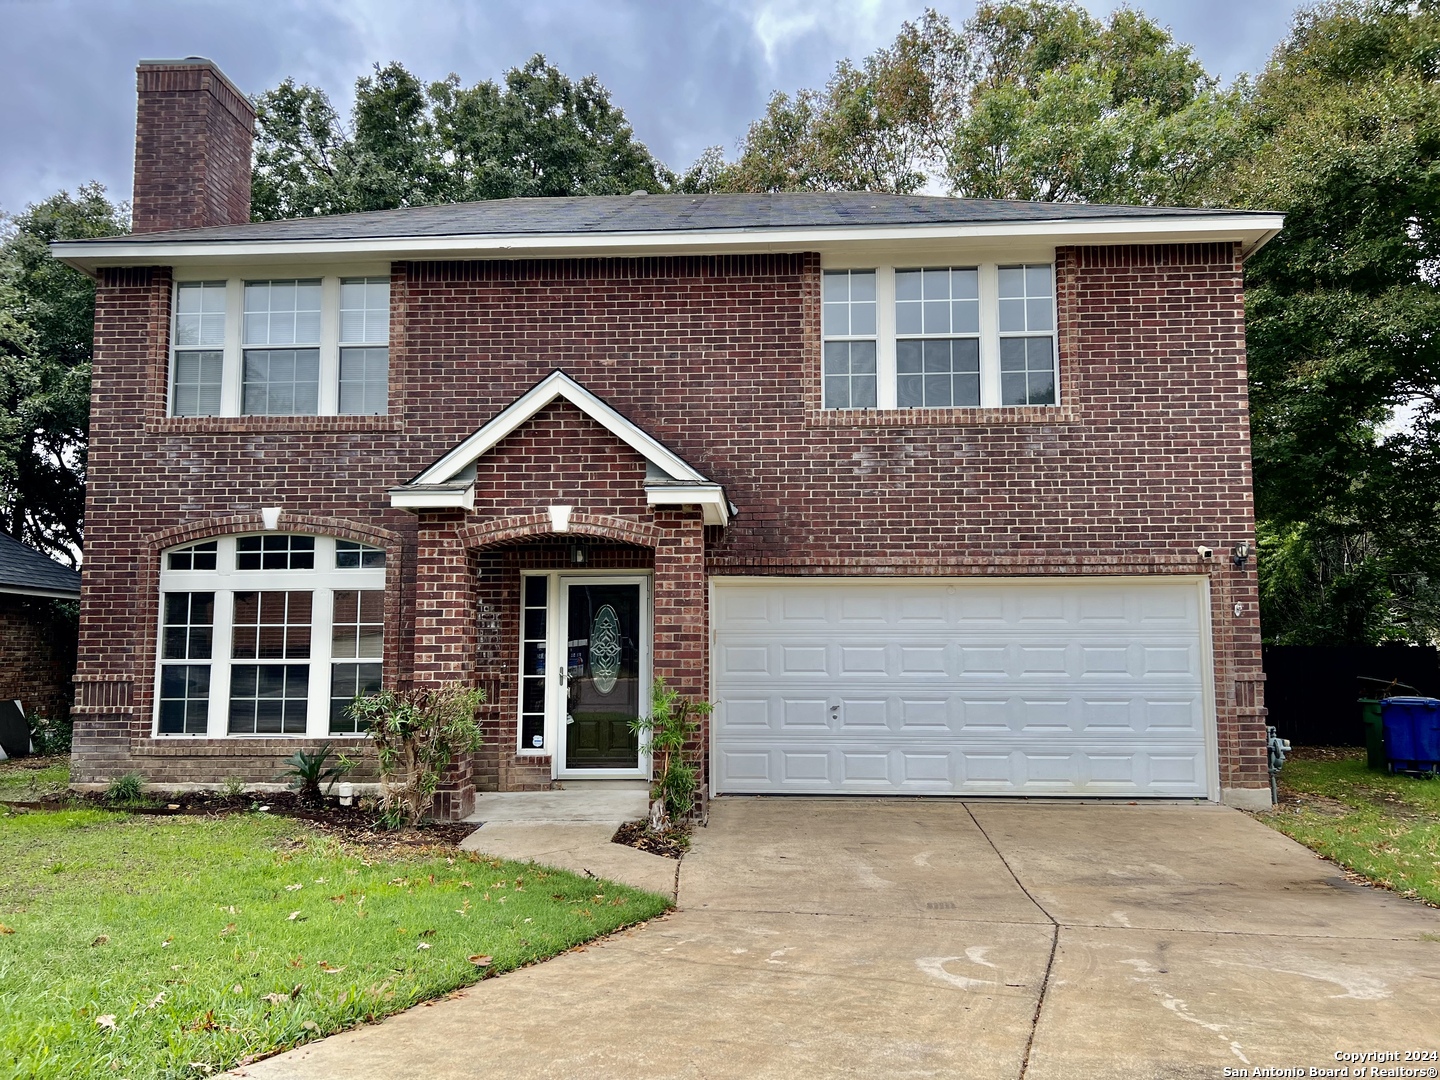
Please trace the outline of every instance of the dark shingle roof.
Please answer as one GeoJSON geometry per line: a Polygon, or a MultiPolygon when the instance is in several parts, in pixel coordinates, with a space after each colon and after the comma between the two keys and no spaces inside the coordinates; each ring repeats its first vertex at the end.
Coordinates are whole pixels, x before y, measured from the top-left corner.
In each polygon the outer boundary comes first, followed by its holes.
{"type": "Polygon", "coordinates": [[[884,226],[1025,223],[1150,219],[1241,214],[1237,211],[969,199],[865,193],[781,193],[773,194],[649,195],[503,199],[133,235],[118,239],[141,243],[366,239],[484,235],[535,235],[884,226]]]}
{"type": "Polygon", "coordinates": [[[56,562],[42,553],[23,544],[4,534],[0,534],[0,591],[30,593],[45,595],[62,594],[79,598],[81,577],[79,573],[56,562]]]}

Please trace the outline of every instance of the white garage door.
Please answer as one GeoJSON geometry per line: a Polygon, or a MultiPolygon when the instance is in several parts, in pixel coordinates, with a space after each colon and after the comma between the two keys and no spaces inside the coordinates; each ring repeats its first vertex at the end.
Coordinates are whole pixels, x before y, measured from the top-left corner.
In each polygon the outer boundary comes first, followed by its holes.
{"type": "Polygon", "coordinates": [[[1203,582],[1197,579],[997,580],[874,581],[791,579],[716,580],[714,591],[714,776],[716,793],[997,794],[1215,797],[1212,709],[1208,703],[1203,582]]]}

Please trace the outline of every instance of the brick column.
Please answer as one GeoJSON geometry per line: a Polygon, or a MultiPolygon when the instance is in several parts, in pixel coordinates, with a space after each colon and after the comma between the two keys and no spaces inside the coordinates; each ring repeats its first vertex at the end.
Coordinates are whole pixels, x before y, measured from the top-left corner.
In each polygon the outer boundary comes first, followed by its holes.
{"type": "MultiPolygon", "coordinates": [[[[422,511],[417,537],[413,681],[416,688],[435,687],[455,681],[467,686],[474,685],[473,657],[476,621],[475,598],[475,568],[457,534],[465,516],[459,511],[422,511]]],[[[465,753],[453,760],[442,777],[432,811],[438,819],[459,820],[473,812],[475,799],[471,754],[465,753]]]]}
{"type": "MultiPolygon", "coordinates": [[[[700,703],[709,700],[708,647],[708,609],[705,582],[703,517],[699,508],[655,508],[655,522],[662,534],[654,551],[654,620],[653,675],[665,679],[667,686],[700,703]]],[[[701,767],[699,810],[703,816],[708,795],[709,721],[705,717],[692,749],[701,767]]]]}

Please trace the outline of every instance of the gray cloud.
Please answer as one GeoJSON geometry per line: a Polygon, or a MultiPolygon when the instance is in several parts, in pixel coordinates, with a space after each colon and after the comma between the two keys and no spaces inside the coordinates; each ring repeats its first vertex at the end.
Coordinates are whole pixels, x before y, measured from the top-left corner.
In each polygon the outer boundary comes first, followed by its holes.
{"type": "MultiPolygon", "coordinates": [[[[427,80],[454,72],[467,84],[492,78],[540,51],[571,77],[595,73],[657,156],[674,167],[684,168],[709,144],[732,149],[772,92],[823,84],[838,58],[859,58],[892,40],[902,20],[919,16],[926,4],[909,0],[862,0],[838,5],[817,0],[485,0],[430,0],[422,5],[380,0],[267,0],[263,4],[198,0],[0,0],[0,93],[8,106],[0,114],[0,210],[15,211],[58,190],[97,179],[116,197],[128,196],[133,148],[135,62],[142,58],[203,55],[213,58],[242,89],[256,94],[288,76],[323,87],[342,110],[348,105],[354,80],[374,63],[398,60],[427,80]]],[[[1292,5],[1261,0],[1143,0],[1137,5],[1193,45],[1207,67],[1228,79],[1243,70],[1257,72],[1288,27],[1292,5]]],[[[957,22],[973,11],[973,1],[937,4],[957,22]]],[[[1091,11],[1104,15],[1110,3],[1086,2],[1091,11]]]]}

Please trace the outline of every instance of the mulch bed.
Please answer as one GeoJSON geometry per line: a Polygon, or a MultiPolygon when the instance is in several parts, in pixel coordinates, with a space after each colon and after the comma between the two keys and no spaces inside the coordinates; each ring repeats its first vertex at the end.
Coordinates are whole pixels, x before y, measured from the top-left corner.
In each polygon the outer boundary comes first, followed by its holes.
{"type": "Polygon", "coordinates": [[[18,809],[57,810],[81,806],[148,816],[216,816],[255,810],[304,821],[318,832],[347,844],[372,851],[399,854],[433,848],[453,849],[478,827],[473,823],[424,821],[419,827],[390,830],[377,829],[374,811],[355,806],[342,807],[334,796],[318,806],[303,802],[295,792],[246,793],[230,796],[214,791],[179,792],[142,805],[116,805],[106,801],[102,794],[69,792],[32,802],[11,802],[0,804],[18,809]]]}
{"type": "Polygon", "coordinates": [[[612,837],[612,842],[632,847],[650,853],[679,860],[689,848],[689,834],[686,828],[675,828],[662,832],[652,831],[645,820],[623,823],[612,837]]]}

